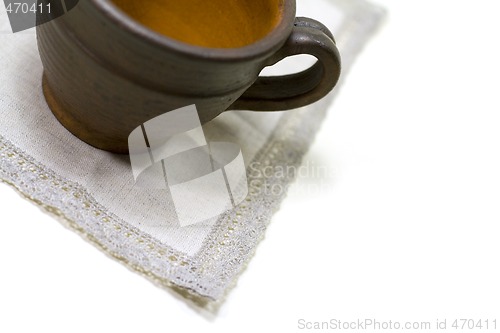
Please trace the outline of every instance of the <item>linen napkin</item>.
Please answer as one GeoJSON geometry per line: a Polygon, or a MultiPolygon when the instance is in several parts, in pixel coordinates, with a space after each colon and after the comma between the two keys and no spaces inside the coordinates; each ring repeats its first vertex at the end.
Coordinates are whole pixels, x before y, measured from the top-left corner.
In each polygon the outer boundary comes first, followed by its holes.
{"type": "MultiPolygon", "coordinates": [[[[219,216],[193,225],[181,226],[175,218],[175,207],[167,202],[164,190],[136,188],[129,157],[113,154],[96,149],[80,141],[59,124],[45,102],[41,89],[42,65],[38,56],[35,29],[13,34],[5,10],[0,5],[0,150],[0,180],[13,187],[27,198],[53,215],[98,248],[159,285],[173,288],[186,296],[209,302],[222,299],[251,258],[273,215],[286,195],[286,190],[297,175],[290,173],[285,175],[271,174],[262,171],[271,168],[299,167],[339,88],[318,103],[302,108],[285,112],[265,113],[242,111],[227,112],[202,127],[208,142],[230,142],[240,147],[247,171],[248,193],[243,202],[219,216]]],[[[343,59],[343,77],[385,13],[380,8],[363,0],[298,0],[298,16],[308,16],[323,22],[333,31],[343,59]]],[[[292,57],[265,71],[267,75],[295,72],[311,65],[309,57],[292,57]]]]}

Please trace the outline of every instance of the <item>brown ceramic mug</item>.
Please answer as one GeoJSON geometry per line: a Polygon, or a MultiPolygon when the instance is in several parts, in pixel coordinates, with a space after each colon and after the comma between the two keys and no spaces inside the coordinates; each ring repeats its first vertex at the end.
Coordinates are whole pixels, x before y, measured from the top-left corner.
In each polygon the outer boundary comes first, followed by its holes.
{"type": "MultiPolygon", "coordinates": [[[[129,0],[82,0],[68,13],[48,23],[37,27],[38,46],[44,67],[43,88],[46,99],[54,115],[71,133],[94,147],[117,153],[128,153],[128,136],[138,126],[166,112],[193,104],[197,106],[202,123],[212,120],[226,110],[278,111],[292,109],[310,104],[322,98],[332,90],[339,79],[341,69],[340,58],[332,33],[322,24],[311,19],[295,17],[296,9],[295,0],[237,0],[229,2],[198,0],[175,1],[178,10],[186,15],[193,14],[192,19],[172,16],[164,17],[158,15],[158,8],[151,9],[149,18],[143,15],[140,6],[150,2],[129,0]],[[316,64],[304,72],[278,77],[258,77],[261,70],[289,56],[308,53],[318,59],[316,64]],[[224,16],[216,17],[211,12],[227,11],[224,16]],[[231,8],[224,9],[224,3],[232,3],[231,8]],[[185,7],[191,2],[192,8],[185,7]]],[[[153,0],[154,5],[160,6],[162,0],[153,0]]]]}

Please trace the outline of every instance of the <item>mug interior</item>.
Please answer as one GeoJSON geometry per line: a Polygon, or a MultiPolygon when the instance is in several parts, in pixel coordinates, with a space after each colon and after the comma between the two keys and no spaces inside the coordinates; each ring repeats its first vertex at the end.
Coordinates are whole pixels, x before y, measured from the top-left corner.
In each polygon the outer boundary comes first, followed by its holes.
{"type": "Polygon", "coordinates": [[[212,48],[239,48],[255,43],[269,34],[281,22],[283,15],[283,0],[174,0],[151,0],[147,1],[125,0],[112,0],[113,3],[130,17],[144,26],[163,35],[185,43],[197,46],[212,48]]]}

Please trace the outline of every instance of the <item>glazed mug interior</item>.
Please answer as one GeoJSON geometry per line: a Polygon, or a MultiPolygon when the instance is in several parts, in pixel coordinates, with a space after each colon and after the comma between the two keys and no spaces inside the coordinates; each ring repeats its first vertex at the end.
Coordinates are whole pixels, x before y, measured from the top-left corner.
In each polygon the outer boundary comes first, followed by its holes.
{"type": "Polygon", "coordinates": [[[126,0],[112,0],[112,2],[129,16],[148,28],[173,39],[192,45],[211,48],[235,48],[242,47],[252,44],[268,35],[279,23],[282,17],[283,7],[283,0],[196,0],[150,0],[146,1],[126,0]]]}

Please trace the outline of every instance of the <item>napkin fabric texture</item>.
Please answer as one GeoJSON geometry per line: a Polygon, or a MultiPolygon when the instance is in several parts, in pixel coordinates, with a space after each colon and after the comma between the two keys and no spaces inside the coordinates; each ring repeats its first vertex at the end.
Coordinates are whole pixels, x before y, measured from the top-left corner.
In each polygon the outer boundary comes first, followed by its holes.
{"type": "MultiPolygon", "coordinates": [[[[218,217],[199,224],[183,227],[176,222],[174,208],[168,201],[164,190],[136,188],[129,157],[112,154],[94,148],[80,141],[65,129],[53,116],[44,99],[41,86],[42,68],[37,49],[35,29],[13,34],[4,8],[0,8],[0,155],[0,180],[16,189],[27,198],[54,216],[107,254],[162,286],[171,287],[188,295],[208,301],[220,300],[231,287],[253,254],[267,227],[286,195],[286,189],[295,178],[295,174],[263,176],[258,170],[299,167],[325,116],[338,89],[316,104],[287,112],[263,113],[243,111],[227,112],[202,127],[209,142],[230,142],[238,145],[241,149],[247,170],[249,193],[245,200],[235,208],[218,217]]],[[[379,23],[384,13],[380,8],[362,0],[298,0],[298,15],[312,17],[326,24],[333,31],[343,60],[344,79],[355,58],[379,23]]],[[[286,61],[267,71],[275,74],[293,72],[310,64],[310,58],[298,57],[286,61]]]]}

